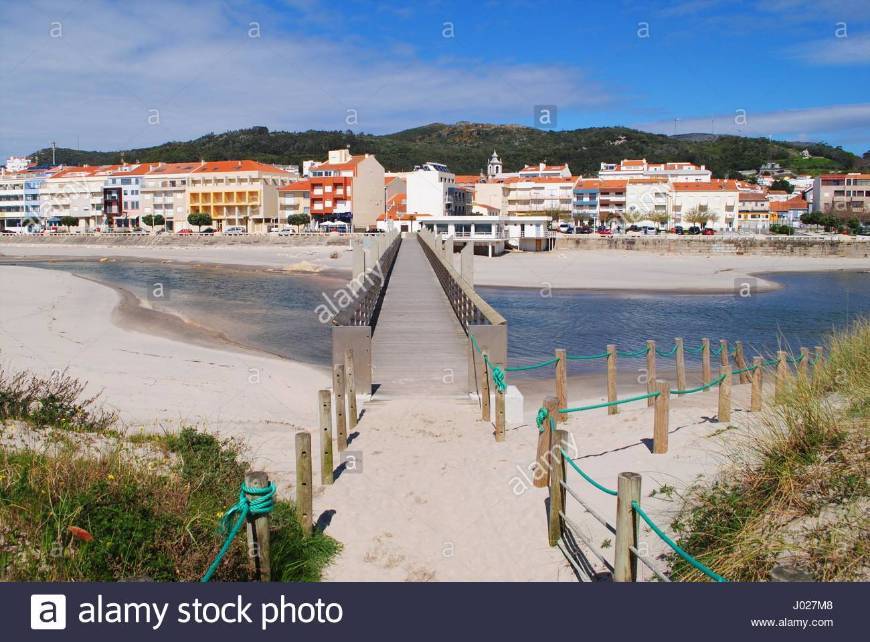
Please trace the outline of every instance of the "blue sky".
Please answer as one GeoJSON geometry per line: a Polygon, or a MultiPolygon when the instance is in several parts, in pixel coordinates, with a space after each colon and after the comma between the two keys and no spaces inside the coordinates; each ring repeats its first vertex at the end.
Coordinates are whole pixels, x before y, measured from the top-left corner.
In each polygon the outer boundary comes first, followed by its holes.
{"type": "Polygon", "coordinates": [[[559,129],[622,124],[663,133],[704,131],[825,141],[861,154],[870,148],[870,2],[863,0],[749,2],[709,0],[664,3],[494,2],[320,2],[316,0],[262,0],[238,2],[135,3],[100,0],[78,3],[46,1],[1,4],[0,41],[4,42],[4,63],[0,68],[0,155],[23,154],[56,140],[59,146],[87,149],[125,149],[254,125],[286,130],[337,129],[384,133],[433,122],[472,121],[534,125],[534,105],[557,105],[559,129]]]}

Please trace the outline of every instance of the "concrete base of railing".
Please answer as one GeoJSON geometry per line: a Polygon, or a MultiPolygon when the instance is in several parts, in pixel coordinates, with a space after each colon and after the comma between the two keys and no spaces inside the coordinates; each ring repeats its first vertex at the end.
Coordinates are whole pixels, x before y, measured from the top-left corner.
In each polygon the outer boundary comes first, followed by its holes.
{"type": "MultiPolygon", "coordinates": [[[[505,412],[506,424],[509,426],[516,426],[521,425],[524,421],[524,397],[517,387],[512,385],[508,385],[505,394],[505,412]]],[[[494,392],[490,396],[490,407],[495,409],[496,403],[496,396],[494,392]]],[[[476,393],[471,393],[470,396],[476,403],[480,403],[480,396],[476,393]]]]}

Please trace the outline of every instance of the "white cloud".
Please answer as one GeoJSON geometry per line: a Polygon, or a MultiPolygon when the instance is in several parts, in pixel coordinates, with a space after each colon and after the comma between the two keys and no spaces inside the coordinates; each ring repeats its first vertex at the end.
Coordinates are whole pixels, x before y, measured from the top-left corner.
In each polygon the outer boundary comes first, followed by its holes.
{"type": "MultiPolygon", "coordinates": [[[[768,136],[817,140],[832,136],[836,139],[851,134],[866,140],[867,134],[870,129],[870,103],[864,103],[764,112],[754,112],[750,110],[737,110],[731,114],[722,114],[712,117],[698,117],[680,118],[677,122],[677,133],[711,132],[711,127],[715,133],[749,136],[768,136]]],[[[636,125],[639,129],[657,133],[674,134],[674,119],[636,125]]]]}
{"type": "Polygon", "coordinates": [[[264,5],[250,3],[222,11],[212,5],[94,2],[72,6],[48,1],[35,7],[6,3],[0,11],[0,38],[9,57],[0,71],[0,114],[1,153],[27,153],[55,139],[62,146],[75,146],[77,138],[84,149],[131,148],[253,125],[292,130],[315,128],[384,132],[438,120],[476,119],[517,121],[526,117],[531,125],[533,105],[555,104],[564,109],[605,104],[608,95],[575,67],[542,65],[510,66],[491,62],[455,59],[447,63],[419,58],[411,49],[379,49],[306,34],[306,30],[279,31],[283,18],[264,5]],[[58,39],[49,37],[49,24],[60,21],[64,35],[58,39]],[[251,21],[259,23],[261,38],[248,38],[251,21]],[[159,113],[159,125],[147,124],[153,109],[159,113]],[[348,110],[356,110],[357,124],[347,123],[348,110]]]}
{"type": "Polygon", "coordinates": [[[792,57],[814,65],[867,65],[870,61],[870,34],[850,35],[843,37],[835,37],[833,28],[830,37],[825,39],[806,42],[789,49],[787,53],[792,57]]]}

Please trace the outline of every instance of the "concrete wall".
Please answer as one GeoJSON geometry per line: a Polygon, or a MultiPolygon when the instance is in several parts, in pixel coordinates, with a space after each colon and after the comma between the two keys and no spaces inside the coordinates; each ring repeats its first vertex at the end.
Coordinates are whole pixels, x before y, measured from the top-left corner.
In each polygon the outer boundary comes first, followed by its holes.
{"type": "Polygon", "coordinates": [[[732,254],[809,256],[813,257],[836,256],[862,258],[870,257],[870,242],[858,240],[835,240],[786,238],[764,238],[686,237],[679,238],[667,237],[620,237],[602,238],[586,236],[557,237],[556,249],[598,250],[611,249],[644,251],[668,254],[732,254]]]}
{"type": "Polygon", "coordinates": [[[256,245],[287,246],[349,246],[351,238],[364,235],[338,235],[322,234],[281,236],[261,234],[252,234],[237,236],[209,236],[165,234],[156,236],[123,234],[70,234],[36,235],[16,234],[14,235],[0,235],[0,246],[18,244],[53,245],[128,246],[156,247],[167,246],[182,246],[199,247],[203,246],[256,245]]]}

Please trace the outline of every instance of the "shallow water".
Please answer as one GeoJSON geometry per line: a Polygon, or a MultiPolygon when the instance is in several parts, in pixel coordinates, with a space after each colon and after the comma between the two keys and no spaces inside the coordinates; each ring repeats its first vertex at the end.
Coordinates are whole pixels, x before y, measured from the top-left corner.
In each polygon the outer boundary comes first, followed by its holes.
{"type": "MultiPolygon", "coordinates": [[[[543,298],[538,290],[478,287],[482,296],[507,318],[509,326],[509,358],[511,365],[523,365],[550,357],[555,347],[565,347],[570,355],[601,353],[610,342],[627,351],[642,348],[646,339],[656,339],[659,349],[669,350],[676,336],[684,337],[687,346],[699,345],[701,337],[744,341],[748,357],[757,352],[768,354],[782,347],[796,352],[800,346],[816,346],[833,329],[841,328],[859,316],[870,316],[870,274],[853,272],[779,274],[766,277],[783,285],[782,289],[744,297],[728,294],[698,295],[555,292],[543,298]]],[[[324,296],[344,284],[338,278],[309,275],[299,276],[207,268],[175,263],[167,264],[124,260],[107,262],[89,261],[21,262],[28,266],[60,269],[123,287],[148,300],[157,309],[174,312],[197,323],[223,332],[235,341],[296,360],[325,365],[331,359],[330,327],[319,322],[315,311],[324,296]],[[155,282],[162,284],[164,297],[152,296],[155,282]]],[[[602,369],[603,360],[571,364],[587,370],[602,369]]],[[[516,374],[520,376],[552,376],[551,368],[516,374]]]]}

